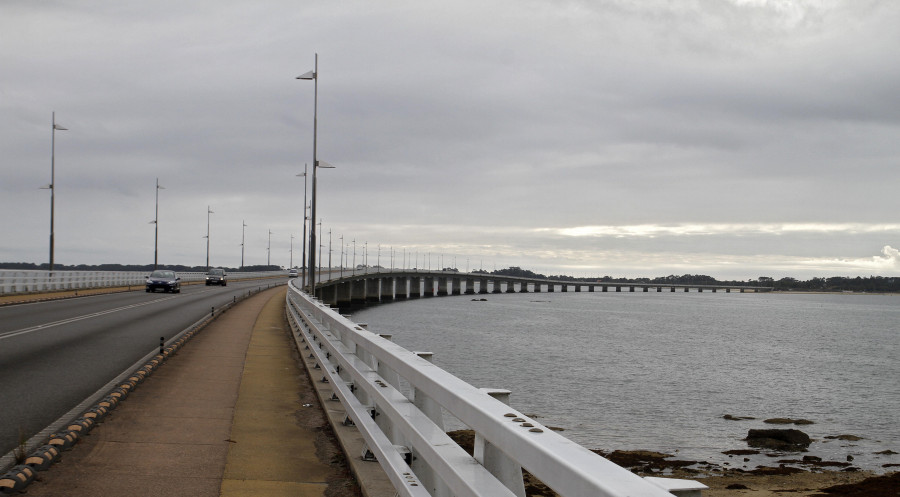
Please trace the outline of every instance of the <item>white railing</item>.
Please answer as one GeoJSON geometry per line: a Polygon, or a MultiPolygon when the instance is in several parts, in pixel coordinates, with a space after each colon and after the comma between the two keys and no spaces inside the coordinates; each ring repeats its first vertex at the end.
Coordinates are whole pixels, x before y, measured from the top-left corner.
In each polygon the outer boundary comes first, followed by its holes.
{"type": "Polygon", "coordinates": [[[507,405],[509,391],[476,388],[431,363],[429,353],[409,351],[391,342],[389,336],[372,333],[289,284],[287,307],[291,326],[309,348],[300,352],[313,355],[323,375],[320,381],[327,381],[366,442],[368,450],[381,465],[400,496],[472,496],[493,497],[525,495],[521,469],[526,469],[563,497],[609,497],[642,496],[651,497],[698,496],[705,486],[695,481],[658,478],[644,479],[569,440],[507,405]],[[442,408],[475,432],[475,455],[469,455],[445,433],[442,408]]]}
{"type": "MultiPolygon", "coordinates": [[[[95,288],[130,286],[143,286],[150,271],[55,271],[51,272],[44,270],[0,270],[0,295],[95,288]]],[[[287,275],[287,271],[270,271],[266,272],[228,272],[228,279],[235,280],[287,275]]],[[[207,273],[201,272],[177,272],[178,276],[182,278],[182,282],[202,281],[207,273]]]]}

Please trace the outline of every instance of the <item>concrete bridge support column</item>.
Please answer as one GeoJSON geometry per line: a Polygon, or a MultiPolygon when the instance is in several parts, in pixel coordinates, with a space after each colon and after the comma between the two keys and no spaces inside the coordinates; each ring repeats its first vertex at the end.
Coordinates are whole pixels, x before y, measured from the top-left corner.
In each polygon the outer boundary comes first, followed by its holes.
{"type": "Polygon", "coordinates": [[[379,287],[380,280],[375,278],[368,278],[365,280],[366,294],[366,302],[371,303],[375,303],[379,302],[379,298],[380,294],[379,287]]]}
{"type": "Polygon", "coordinates": [[[574,285],[574,290],[576,293],[580,293],[581,291],[581,285],[577,284],[574,285]]]}
{"type": "Polygon", "coordinates": [[[337,302],[336,295],[336,285],[329,285],[321,288],[321,296],[322,302],[326,304],[332,306],[336,306],[337,302]]]}
{"type": "Polygon", "coordinates": [[[408,278],[406,277],[396,277],[395,280],[395,299],[403,300],[408,298],[409,291],[408,278]]]}
{"type": "Polygon", "coordinates": [[[389,302],[394,300],[395,296],[394,284],[395,278],[391,277],[386,277],[381,279],[381,289],[380,296],[382,302],[389,302]]]}
{"type": "Polygon", "coordinates": [[[593,285],[591,285],[587,288],[589,288],[589,292],[595,292],[595,286],[593,285]]]}
{"type": "Polygon", "coordinates": [[[541,287],[542,284],[539,282],[534,282],[533,287],[533,292],[537,293],[541,293],[542,290],[541,287]]]}
{"type": "Polygon", "coordinates": [[[745,291],[742,287],[740,290],[740,293],[745,293],[745,291]]]}
{"type": "Polygon", "coordinates": [[[361,306],[365,304],[366,297],[365,288],[365,280],[360,279],[352,281],[351,286],[352,286],[351,293],[351,306],[361,306]]]}
{"type": "Polygon", "coordinates": [[[411,276],[409,279],[409,299],[417,299],[421,297],[421,279],[416,276],[411,276]]]}
{"type": "Polygon", "coordinates": [[[492,289],[491,293],[498,294],[498,293],[502,293],[502,284],[500,280],[495,279],[493,280],[492,281],[492,289]]]}
{"type": "Polygon", "coordinates": [[[659,294],[662,290],[662,287],[658,287],[660,286],[656,287],[657,294],[658,292],[659,294]]]}
{"type": "Polygon", "coordinates": [[[350,307],[352,303],[352,282],[342,282],[337,285],[337,295],[336,299],[337,301],[336,305],[342,309],[350,307]]]}
{"type": "Polygon", "coordinates": [[[684,287],[684,292],[687,293],[689,292],[689,287],[685,286],[687,287],[684,287]]]}
{"type": "Polygon", "coordinates": [[[726,288],[725,291],[726,293],[730,293],[731,289],[730,288],[726,288]]]}
{"type": "Polygon", "coordinates": [[[555,284],[551,283],[548,283],[547,288],[548,286],[548,292],[551,293],[555,292],[555,284]]]}
{"type": "Polygon", "coordinates": [[[647,286],[643,287],[643,292],[646,293],[649,291],[649,287],[645,287],[647,286]]]}
{"type": "Polygon", "coordinates": [[[635,293],[635,288],[634,286],[630,286],[629,288],[629,292],[633,293],[634,291],[635,293]]]}
{"type": "Polygon", "coordinates": [[[452,295],[460,295],[462,294],[461,283],[461,278],[455,277],[451,279],[451,287],[452,285],[451,291],[452,295]]]}
{"type": "Polygon", "coordinates": [[[474,281],[474,279],[470,278],[466,278],[464,281],[465,289],[464,291],[466,295],[470,295],[475,294],[474,281]]]}
{"type": "Polygon", "coordinates": [[[701,293],[703,292],[703,288],[698,287],[698,292],[701,293]]]}
{"type": "Polygon", "coordinates": [[[506,284],[506,293],[515,293],[515,282],[513,281],[507,281],[506,284]]]}
{"type": "Polygon", "coordinates": [[[621,292],[621,286],[616,286],[616,288],[615,286],[616,292],[621,292]]]}
{"type": "Polygon", "coordinates": [[[520,284],[520,288],[519,293],[529,293],[528,284],[528,282],[526,281],[522,281],[520,284]]]}
{"type": "Polygon", "coordinates": [[[564,283],[560,285],[561,287],[561,292],[568,292],[568,284],[564,283]]]}
{"type": "Polygon", "coordinates": [[[670,290],[670,292],[674,293],[676,290],[674,286],[672,286],[670,290]]]}
{"type": "Polygon", "coordinates": [[[608,292],[608,287],[607,285],[603,285],[602,288],[602,292],[608,292]]]}
{"type": "Polygon", "coordinates": [[[423,297],[434,297],[435,293],[434,287],[435,287],[434,277],[424,277],[424,284],[423,297]]]}
{"type": "Polygon", "coordinates": [[[488,286],[488,280],[485,278],[479,278],[478,281],[479,286],[479,290],[478,293],[481,294],[487,294],[489,293],[488,286]]]}
{"type": "Polygon", "coordinates": [[[712,293],[717,293],[717,289],[715,288],[713,288],[712,291],[712,293]]]}
{"type": "Polygon", "coordinates": [[[438,277],[437,280],[438,283],[437,296],[448,296],[448,277],[438,277]]]}

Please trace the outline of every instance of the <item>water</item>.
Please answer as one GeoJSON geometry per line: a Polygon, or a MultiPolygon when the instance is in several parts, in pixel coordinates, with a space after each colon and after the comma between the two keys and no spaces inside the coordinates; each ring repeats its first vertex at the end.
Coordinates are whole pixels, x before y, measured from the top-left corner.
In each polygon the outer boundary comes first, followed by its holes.
{"type": "Polygon", "coordinates": [[[512,406],[549,426],[565,428],[561,434],[591,449],[658,450],[686,459],[750,468],[800,456],[777,454],[730,458],[721,451],[749,448],[743,440],[750,428],[798,428],[815,440],[807,453],[832,461],[846,461],[849,454],[855,467],[884,472],[883,464],[900,463],[900,455],[875,455],[888,449],[900,453],[900,296],[726,293],[569,293],[564,295],[544,293],[488,295],[485,303],[466,296],[405,301],[356,311],[352,319],[367,323],[372,331],[393,334],[393,341],[408,349],[434,352],[434,363],[475,386],[510,389],[512,406]],[[768,425],[761,420],[777,417],[812,420],[813,425],[768,425]],[[843,441],[825,438],[847,434],[862,437],[860,441],[843,441]],[[723,419],[725,414],[757,418],[740,422],[723,419]]]}

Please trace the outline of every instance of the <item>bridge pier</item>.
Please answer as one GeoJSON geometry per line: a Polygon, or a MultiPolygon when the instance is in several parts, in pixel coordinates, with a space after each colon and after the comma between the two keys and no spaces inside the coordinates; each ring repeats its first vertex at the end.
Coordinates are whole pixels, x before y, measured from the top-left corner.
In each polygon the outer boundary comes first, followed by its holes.
{"type": "Polygon", "coordinates": [[[566,283],[564,283],[560,285],[561,289],[561,292],[568,292],[568,284],[566,283]]]}
{"type": "Polygon", "coordinates": [[[479,289],[478,293],[481,294],[487,294],[489,293],[488,288],[488,280],[485,278],[479,278],[478,282],[479,284],[479,289]]]}
{"type": "Polygon", "coordinates": [[[455,277],[451,279],[451,294],[454,295],[461,295],[462,291],[461,286],[461,279],[457,277],[455,277]]]}
{"type": "Polygon", "coordinates": [[[684,292],[687,293],[689,292],[689,287],[685,286],[684,288],[684,292]]]}
{"type": "Polygon", "coordinates": [[[395,279],[395,299],[403,300],[408,298],[409,289],[408,278],[406,277],[399,277],[395,279]]]}
{"type": "Polygon", "coordinates": [[[608,286],[606,285],[602,285],[602,292],[608,292],[608,286]]]}
{"type": "Polygon", "coordinates": [[[409,299],[417,299],[421,297],[421,279],[417,276],[411,276],[409,279],[409,299]]]}
{"type": "Polygon", "coordinates": [[[528,283],[527,281],[524,281],[520,282],[520,288],[519,293],[530,293],[528,287],[528,283]]]}
{"type": "Polygon", "coordinates": [[[547,286],[547,290],[550,294],[551,293],[555,292],[555,284],[553,283],[548,283],[547,286]]]}
{"type": "Polygon", "coordinates": [[[351,286],[351,307],[363,306],[366,300],[365,283],[365,279],[361,279],[352,281],[351,286]]]}
{"type": "Polygon", "coordinates": [[[589,293],[591,292],[595,292],[595,285],[589,285],[589,293]]]}
{"type": "Polygon", "coordinates": [[[381,288],[380,297],[382,302],[389,302],[395,299],[394,282],[395,278],[391,277],[381,278],[381,288]]]}
{"type": "Polygon", "coordinates": [[[541,293],[541,283],[539,282],[534,282],[533,287],[533,292],[536,293],[541,293]]]}
{"type": "Polygon", "coordinates": [[[493,280],[492,281],[492,289],[491,293],[497,294],[502,293],[502,285],[500,281],[495,279],[493,280]]]}
{"type": "Polygon", "coordinates": [[[352,282],[346,281],[347,282],[342,282],[336,285],[337,289],[336,294],[336,306],[340,309],[345,309],[352,306],[352,282]]]}
{"type": "Polygon", "coordinates": [[[649,287],[645,286],[643,287],[641,288],[643,288],[643,292],[646,293],[649,291],[649,287]]]}
{"type": "Polygon", "coordinates": [[[379,302],[379,295],[380,297],[379,286],[380,280],[375,278],[368,278],[365,280],[366,296],[366,303],[375,303],[379,302]]]}
{"type": "Polygon", "coordinates": [[[580,293],[581,291],[581,285],[579,284],[575,284],[574,286],[574,290],[576,293],[580,293]]]}
{"type": "Polygon", "coordinates": [[[514,293],[516,292],[515,287],[515,282],[513,281],[507,281],[506,284],[507,285],[506,289],[506,293],[514,293]]]}
{"type": "Polygon", "coordinates": [[[464,283],[465,288],[464,293],[467,295],[471,295],[476,293],[475,288],[475,280],[472,278],[465,278],[464,283]]]}
{"type": "Polygon", "coordinates": [[[437,296],[448,296],[448,278],[442,276],[437,278],[438,286],[437,292],[437,296]]]}
{"type": "Polygon", "coordinates": [[[423,297],[434,297],[435,293],[435,288],[434,278],[427,275],[424,279],[423,297]]]}

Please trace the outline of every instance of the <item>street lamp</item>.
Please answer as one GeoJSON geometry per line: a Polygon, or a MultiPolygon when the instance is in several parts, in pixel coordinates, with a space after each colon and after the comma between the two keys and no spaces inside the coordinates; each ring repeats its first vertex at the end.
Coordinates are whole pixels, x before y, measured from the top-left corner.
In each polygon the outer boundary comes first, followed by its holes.
{"type": "Polygon", "coordinates": [[[52,274],[54,267],[54,222],[55,200],[55,130],[65,131],[69,129],[55,123],[55,112],[52,112],[52,119],[51,146],[51,182],[46,188],[51,189],[51,213],[50,222],[49,255],[49,270],[52,274]]]}
{"type": "Polygon", "coordinates": [[[249,225],[246,225],[245,220],[242,220],[242,241],[241,245],[242,249],[241,264],[241,270],[243,270],[244,264],[245,239],[245,228],[249,225]]]}
{"type": "Polygon", "coordinates": [[[271,247],[271,236],[272,232],[269,228],[268,232],[268,236],[267,255],[267,266],[271,265],[270,261],[271,247]]]}
{"type": "MultiPolygon", "coordinates": [[[[310,219],[315,224],[316,212],[317,170],[319,167],[332,168],[333,166],[317,160],[317,97],[318,75],[318,55],[316,52],[314,69],[295,78],[297,79],[308,80],[314,80],[314,129],[313,152],[313,172],[311,196],[311,208],[310,219]]],[[[316,261],[315,249],[316,245],[316,233],[313,225],[310,231],[309,245],[310,249],[309,256],[309,266],[311,275],[310,282],[311,293],[315,296],[316,277],[315,273],[316,261]]]]}
{"type": "Polygon", "coordinates": [[[303,205],[304,209],[303,216],[303,234],[302,238],[303,242],[302,272],[301,287],[305,287],[306,283],[306,268],[307,224],[307,181],[308,175],[307,170],[308,164],[304,164],[304,172],[295,176],[304,176],[304,200],[303,205]]]}
{"type": "Polygon", "coordinates": [[[156,178],[156,196],[155,219],[151,223],[155,225],[155,232],[154,255],[154,270],[158,269],[158,201],[159,189],[166,189],[159,184],[158,178],[156,178]]]}
{"type": "Polygon", "coordinates": [[[210,239],[210,216],[213,212],[210,206],[208,206],[208,213],[207,234],[205,238],[207,239],[206,260],[206,266],[208,271],[210,266],[209,261],[210,239]]]}

